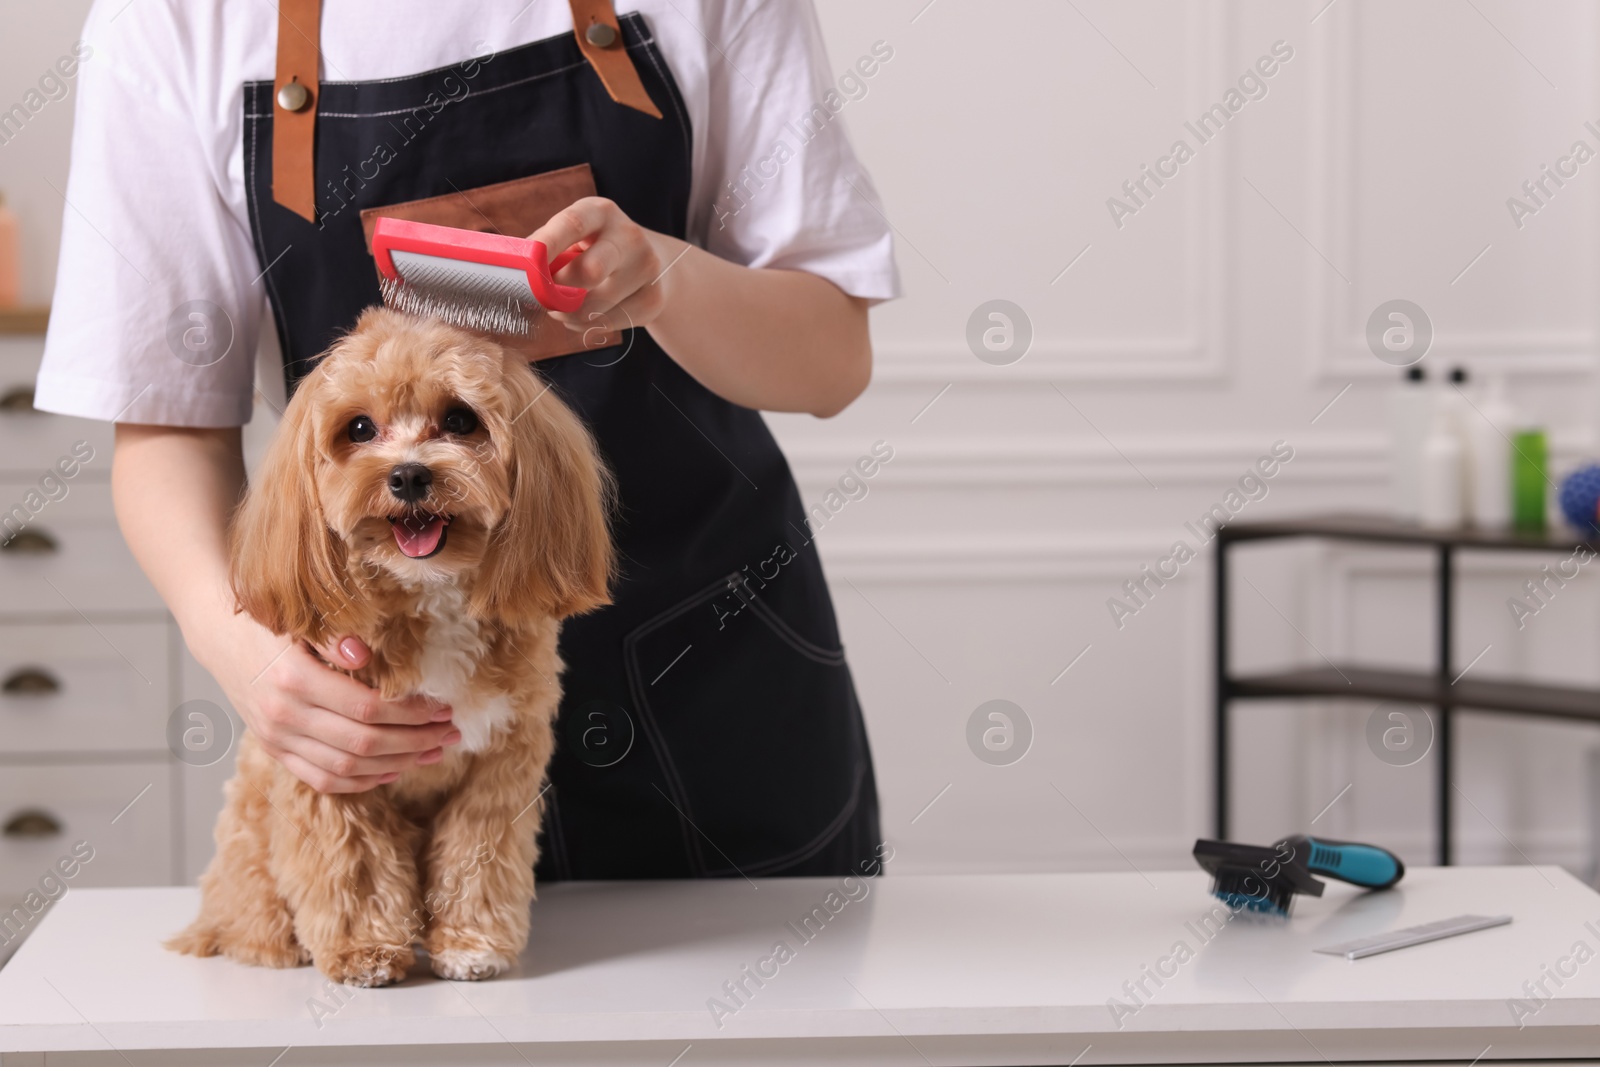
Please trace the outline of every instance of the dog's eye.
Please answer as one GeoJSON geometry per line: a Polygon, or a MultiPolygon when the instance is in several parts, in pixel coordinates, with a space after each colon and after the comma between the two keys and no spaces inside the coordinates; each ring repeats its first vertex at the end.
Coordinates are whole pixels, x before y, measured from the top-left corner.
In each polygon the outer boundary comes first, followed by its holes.
{"type": "Polygon", "coordinates": [[[478,428],[479,422],[474,412],[467,408],[459,407],[447,410],[442,421],[442,428],[449,434],[463,436],[470,434],[478,428]]]}
{"type": "Polygon", "coordinates": [[[349,422],[347,430],[350,441],[359,443],[372,440],[377,435],[377,428],[369,416],[363,415],[358,415],[349,422]]]}

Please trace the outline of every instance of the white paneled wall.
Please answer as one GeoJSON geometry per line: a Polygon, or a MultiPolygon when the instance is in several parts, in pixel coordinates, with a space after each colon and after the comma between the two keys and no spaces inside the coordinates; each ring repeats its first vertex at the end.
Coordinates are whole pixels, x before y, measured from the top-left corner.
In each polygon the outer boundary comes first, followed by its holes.
{"type": "MultiPolygon", "coordinates": [[[[1516,402],[1551,427],[1558,471],[1596,452],[1596,210],[1600,164],[1586,166],[1518,230],[1505,202],[1580,137],[1596,148],[1596,11],[1587,3],[1155,2],[984,5],[963,1],[818,4],[836,72],[883,39],[896,53],[842,114],[896,225],[908,298],[873,312],[879,371],[865,398],[834,421],[773,417],[810,502],[874,439],[892,441],[897,456],[820,537],[871,728],[898,870],[1177,865],[1210,822],[1210,556],[1192,564],[1119,632],[1105,604],[1279,439],[1296,452],[1248,516],[1384,506],[1388,465],[1384,396],[1396,372],[1371,356],[1361,337],[1370,310],[1397,296],[1421,303],[1438,329],[1428,369],[1506,370],[1516,402]],[[1019,703],[1036,725],[1033,751],[1011,767],[988,767],[966,750],[964,724],[977,704],[999,696],[1019,703]],[[1009,367],[983,364],[966,347],[967,316],[996,297],[1021,305],[1035,328],[1031,351],[1009,367]],[[1204,146],[1187,127],[1280,40],[1294,53],[1204,146]],[[1197,150],[1119,229],[1105,203],[1181,137],[1197,150]]],[[[1290,546],[1243,548],[1236,564],[1236,667],[1320,662],[1319,655],[1426,666],[1433,644],[1431,558],[1423,553],[1290,546]]],[[[1431,860],[1432,761],[1393,769],[1369,754],[1361,731],[1372,705],[1237,704],[1237,834],[1260,839],[1303,828],[1348,784],[1317,830],[1389,841],[1419,863],[1431,860]]],[[[1458,850],[1463,862],[1588,861],[1584,760],[1600,730],[1463,715],[1458,733],[1458,850]]],[[[1594,683],[1598,580],[1587,574],[1520,633],[1504,604],[1544,558],[1463,560],[1457,662],[1490,647],[1474,671],[1594,683]]]]}

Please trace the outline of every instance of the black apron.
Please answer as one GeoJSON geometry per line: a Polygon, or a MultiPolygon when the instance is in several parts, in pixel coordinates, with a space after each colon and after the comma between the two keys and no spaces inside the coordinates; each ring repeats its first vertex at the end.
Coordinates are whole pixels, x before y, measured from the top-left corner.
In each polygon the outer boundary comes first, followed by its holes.
{"type": "MultiPolygon", "coordinates": [[[[637,328],[615,348],[542,360],[536,366],[592,431],[620,489],[614,528],[622,568],[611,606],[566,622],[559,647],[568,668],[537,873],[542,880],[844,874],[873,859],[880,840],[875,784],[866,734],[823,574],[788,465],[759,414],[711,394],[637,328]]],[[[587,162],[598,190],[645,228],[684,238],[691,176],[691,132],[680,93],[643,18],[635,12],[620,19],[629,53],[663,120],[614,103],[568,32],[475,63],[396,79],[321,85],[315,152],[318,222],[313,224],[274,202],[271,187],[272,82],[245,85],[244,161],[253,238],[277,326],[290,391],[332,341],[381,296],[358,216],[361,209],[444,195],[587,162]]]]}

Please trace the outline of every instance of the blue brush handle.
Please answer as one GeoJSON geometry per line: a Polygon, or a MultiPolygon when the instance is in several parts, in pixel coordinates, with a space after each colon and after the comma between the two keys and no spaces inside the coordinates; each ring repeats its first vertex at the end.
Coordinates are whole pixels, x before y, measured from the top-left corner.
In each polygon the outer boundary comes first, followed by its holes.
{"type": "Polygon", "coordinates": [[[1307,837],[1303,839],[1306,850],[1304,856],[1309,870],[1313,873],[1338,879],[1354,885],[1375,889],[1389,888],[1398,882],[1404,874],[1404,865],[1393,853],[1373,845],[1307,837]]]}

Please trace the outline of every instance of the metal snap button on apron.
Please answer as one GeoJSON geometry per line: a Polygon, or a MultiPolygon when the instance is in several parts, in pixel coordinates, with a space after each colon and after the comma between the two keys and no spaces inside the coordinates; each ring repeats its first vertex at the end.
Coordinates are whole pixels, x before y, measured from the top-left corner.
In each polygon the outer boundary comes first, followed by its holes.
{"type": "Polygon", "coordinates": [[[614,44],[617,38],[617,33],[614,27],[606,23],[596,22],[590,24],[585,31],[585,39],[591,45],[602,48],[607,48],[614,44]]]}
{"type": "Polygon", "coordinates": [[[290,82],[282,87],[277,94],[276,100],[279,106],[290,112],[298,112],[304,109],[310,101],[310,93],[305,86],[298,82],[290,82]]]}

